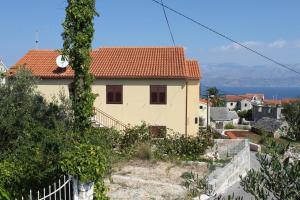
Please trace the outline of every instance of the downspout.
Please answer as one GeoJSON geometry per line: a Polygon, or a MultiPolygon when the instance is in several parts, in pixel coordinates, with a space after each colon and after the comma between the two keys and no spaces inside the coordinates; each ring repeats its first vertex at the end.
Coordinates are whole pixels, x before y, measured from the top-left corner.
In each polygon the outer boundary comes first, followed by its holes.
{"type": "Polygon", "coordinates": [[[185,136],[187,137],[188,136],[187,131],[187,116],[188,102],[188,81],[186,81],[186,99],[185,112],[186,110],[185,115],[185,136]]]}

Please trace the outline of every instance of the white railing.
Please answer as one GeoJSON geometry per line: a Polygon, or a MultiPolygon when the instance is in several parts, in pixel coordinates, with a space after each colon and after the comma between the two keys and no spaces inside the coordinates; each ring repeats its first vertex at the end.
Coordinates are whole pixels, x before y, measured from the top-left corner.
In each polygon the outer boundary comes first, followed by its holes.
{"type": "Polygon", "coordinates": [[[94,109],[94,117],[91,119],[95,122],[100,124],[98,125],[101,125],[108,128],[113,128],[119,131],[124,131],[129,128],[129,126],[113,117],[99,109],[95,108],[94,109]]]}
{"type": "Polygon", "coordinates": [[[72,176],[67,176],[69,177],[63,176],[63,178],[61,178],[56,182],[48,187],[49,188],[44,188],[40,193],[39,189],[37,192],[33,193],[31,189],[27,198],[22,197],[21,200],[28,200],[26,199],[33,200],[73,200],[73,191],[72,180],[72,176]]]}

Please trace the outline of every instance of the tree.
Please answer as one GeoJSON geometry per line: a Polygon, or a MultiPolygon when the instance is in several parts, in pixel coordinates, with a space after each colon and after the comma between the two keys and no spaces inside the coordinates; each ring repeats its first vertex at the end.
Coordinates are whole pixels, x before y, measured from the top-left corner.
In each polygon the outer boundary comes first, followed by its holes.
{"type": "Polygon", "coordinates": [[[293,140],[300,141],[300,99],[298,102],[286,105],[284,108],[283,113],[285,117],[285,119],[288,125],[287,133],[287,137],[293,140]]]}
{"type": "Polygon", "coordinates": [[[220,97],[219,91],[216,87],[212,87],[207,90],[210,100],[211,103],[213,107],[220,107],[225,105],[225,103],[224,99],[220,97]]]}
{"type": "Polygon", "coordinates": [[[267,149],[268,150],[267,154],[258,154],[257,157],[259,162],[261,166],[259,172],[252,169],[248,172],[246,177],[242,178],[241,184],[244,190],[248,193],[252,194],[256,200],[266,200],[272,198],[272,199],[281,200],[281,199],[290,200],[300,199],[300,160],[290,158],[290,155],[285,155],[286,150],[290,147],[287,146],[279,145],[274,142],[272,142],[267,149]]]}
{"type": "Polygon", "coordinates": [[[93,82],[93,77],[90,71],[91,58],[90,55],[92,41],[94,32],[93,22],[94,18],[97,14],[95,7],[95,0],[68,0],[68,5],[66,9],[66,17],[63,25],[64,31],[62,35],[64,42],[62,51],[65,59],[68,59],[71,66],[75,73],[75,77],[73,83],[72,106],[74,111],[75,123],[75,130],[83,132],[91,127],[91,118],[93,114],[93,106],[96,96],[92,93],[91,86],[93,82]]]}

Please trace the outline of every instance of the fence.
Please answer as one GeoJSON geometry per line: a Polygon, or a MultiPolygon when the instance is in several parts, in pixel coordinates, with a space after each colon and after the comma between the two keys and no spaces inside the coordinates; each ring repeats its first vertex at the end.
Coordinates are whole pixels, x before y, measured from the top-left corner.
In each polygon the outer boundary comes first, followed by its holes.
{"type": "Polygon", "coordinates": [[[94,108],[94,114],[95,114],[92,120],[95,124],[99,124],[97,125],[102,126],[109,128],[114,128],[119,131],[123,131],[129,128],[128,125],[125,124],[118,120],[106,113],[101,110],[94,108]]]}
{"type": "Polygon", "coordinates": [[[29,195],[26,197],[21,197],[21,200],[28,200],[26,199],[33,200],[73,200],[73,189],[72,178],[71,176],[65,177],[67,176],[63,176],[63,177],[53,184],[48,186],[47,188],[43,188],[42,191],[33,192],[32,190],[29,191],[29,195]]]}

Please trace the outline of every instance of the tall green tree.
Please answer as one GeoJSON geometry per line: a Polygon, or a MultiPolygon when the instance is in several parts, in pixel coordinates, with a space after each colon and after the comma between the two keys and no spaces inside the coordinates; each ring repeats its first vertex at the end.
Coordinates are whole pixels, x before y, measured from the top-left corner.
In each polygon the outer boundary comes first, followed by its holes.
{"type": "Polygon", "coordinates": [[[289,155],[285,155],[286,150],[289,148],[288,146],[280,145],[273,142],[268,145],[266,154],[259,153],[257,157],[261,167],[258,171],[252,169],[248,172],[246,177],[242,178],[241,184],[244,190],[248,193],[252,194],[256,200],[266,200],[270,199],[279,200],[293,200],[300,199],[300,160],[294,159],[289,155]]]}
{"type": "Polygon", "coordinates": [[[210,99],[210,101],[213,107],[220,107],[225,105],[225,101],[224,100],[220,95],[219,91],[216,87],[212,87],[208,89],[207,92],[210,99]]]}
{"type": "Polygon", "coordinates": [[[75,130],[83,132],[91,127],[91,118],[93,114],[93,106],[96,95],[92,93],[91,86],[93,82],[93,77],[90,71],[91,58],[90,53],[92,49],[92,43],[94,31],[94,22],[93,24],[94,17],[98,15],[96,11],[95,4],[96,0],[68,0],[68,5],[66,9],[66,17],[63,25],[64,31],[62,35],[64,42],[62,51],[65,59],[68,59],[71,66],[75,73],[75,77],[72,86],[73,90],[72,99],[72,105],[74,112],[75,130]]]}
{"type": "Polygon", "coordinates": [[[299,101],[285,106],[283,112],[285,119],[288,125],[287,130],[287,137],[291,139],[292,140],[300,141],[300,99],[299,101]]]}

